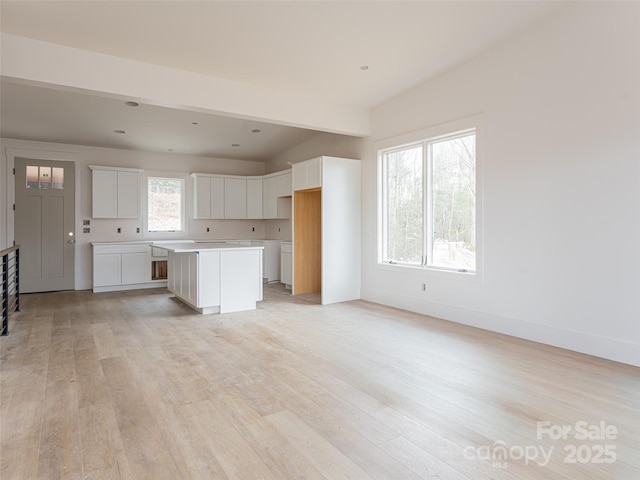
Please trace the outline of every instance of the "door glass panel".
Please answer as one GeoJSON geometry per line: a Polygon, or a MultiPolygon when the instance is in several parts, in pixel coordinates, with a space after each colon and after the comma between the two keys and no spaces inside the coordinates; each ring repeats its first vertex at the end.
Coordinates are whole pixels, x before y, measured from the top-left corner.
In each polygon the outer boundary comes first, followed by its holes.
{"type": "Polygon", "coordinates": [[[38,166],[26,166],[26,188],[39,188],[39,183],[38,179],[39,175],[39,171],[38,166]]]}
{"type": "Polygon", "coordinates": [[[43,189],[50,189],[51,187],[51,167],[40,167],[40,188],[43,189]]]}
{"type": "Polygon", "coordinates": [[[64,187],[64,168],[57,167],[53,167],[52,170],[52,188],[57,189],[63,189],[64,187]]]}

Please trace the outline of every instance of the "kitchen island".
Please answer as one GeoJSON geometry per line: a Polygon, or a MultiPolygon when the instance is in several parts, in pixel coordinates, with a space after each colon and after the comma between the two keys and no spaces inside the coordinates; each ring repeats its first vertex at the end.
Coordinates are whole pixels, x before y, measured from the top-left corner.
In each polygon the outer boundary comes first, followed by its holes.
{"type": "Polygon", "coordinates": [[[179,299],[200,313],[204,314],[217,313],[226,313],[250,310],[255,310],[257,301],[263,300],[262,246],[247,246],[213,243],[175,242],[177,243],[155,243],[152,247],[166,250],[168,254],[168,289],[179,299]]]}

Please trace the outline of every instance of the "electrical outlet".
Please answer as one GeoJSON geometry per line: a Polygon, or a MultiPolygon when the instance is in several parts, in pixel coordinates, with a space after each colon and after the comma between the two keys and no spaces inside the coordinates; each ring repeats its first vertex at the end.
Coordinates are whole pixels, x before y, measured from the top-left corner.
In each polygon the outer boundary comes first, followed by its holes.
{"type": "Polygon", "coordinates": [[[426,291],[426,283],[422,283],[421,285],[421,289],[422,291],[426,291]]]}
{"type": "Polygon", "coordinates": [[[140,233],[140,227],[136,227],[136,233],[140,233]]]}
{"type": "Polygon", "coordinates": [[[210,232],[210,228],[208,227],[206,227],[206,232],[210,232]]]}
{"type": "Polygon", "coordinates": [[[279,226],[278,228],[278,232],[282,231],[281,230],[279,226]]]}
{"type": "Polygon", "coordinates": [[[255,231],[255,227],[252,227],[252,231],[255,231]]]}
{"type": "Polygon", "coordinates": [[[117,232],[118,234],[122,233],[122,231],[121,227],[119,227],[117,228],[117,232]]]}

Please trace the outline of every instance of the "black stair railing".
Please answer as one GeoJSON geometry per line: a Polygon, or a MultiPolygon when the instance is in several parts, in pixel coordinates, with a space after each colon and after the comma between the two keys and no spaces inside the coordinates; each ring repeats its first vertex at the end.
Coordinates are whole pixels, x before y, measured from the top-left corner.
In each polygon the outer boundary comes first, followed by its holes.
{"type": "Polygon", "coordinates": [[[0,330],[0,336],[5,336],[9,333],[8,328],[9,314],[12,312],[19,312],[19,245],[17,245],[0,251],[2,276],[0,288],[2,296],[1,306],[2,312],[0,330]]]}

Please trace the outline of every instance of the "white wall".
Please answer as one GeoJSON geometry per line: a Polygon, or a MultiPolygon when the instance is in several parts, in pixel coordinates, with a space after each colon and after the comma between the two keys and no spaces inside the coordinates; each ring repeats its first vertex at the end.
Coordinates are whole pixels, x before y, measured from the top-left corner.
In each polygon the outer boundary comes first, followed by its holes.
{"type": "MultiPolygon", "coordinates": [[[[188,174],[193,172],[244,175],[263,175],[265,167],[264,163],[258,162],[124,150],[6,139],[1,139],[2,159],[2,197],[6,196],[9,200],[2,210],[0,229],[3,245],[12,244],[13,236],[13,212],[9,207],[13,202],[13,176],[6,174],[12,170],[15,157],[66,160],[76,162],[76,247],[75,285],[78,290],[92,288],[91,242],[143,240],[160,237],[144,233],[142,219],[91,219],[91,178],[89,165],[98,165],[141,168],[147,173],[160,174],[165,173],[180,174],[186,177],[186,219],[192,219],[192,182],[188,174]],[[90,234],[83,234],[82,219],[90,219],[90,234]],[[117,233],[118,226],[122,228],[122,234],[117,233]],[[142,233],[135,233],[138,226],[142,233]]],[[[187,231],[179,238],[207,239],[265,238],[265,220],[187,220],[187,231]],[[206,232],[208,226],[211,232],[206,232]]]]}
{"type": "Polygon", "coordinates": [[[363,154],[363,146],[365,141],[363,138],[329,133],[319,133],[318,135],[284,152],[270,160],[266,165],[266,173],[270,173],[280,171],[291,167],[287,162],[295,163],[320,156],[332,156],[346,158],[361,159],[363,154]]]}
{"type": "Polygon", "coordinates": [[[378,302],[640,366],[640,106],[640,3],[575,3],[540,24],[499,45],[483,55],[380,106],[372,112],[372,134],[363,162],[363,298],[378,302]],[[374,142],[481,112],[484,118],[483,183],[483,269],[480,283],[437,279],[423,271],[396,273],[376,266],[376,163],[374,142]],[[428,286],[426,293],[419,288],[424,281],[428,286]]]}

